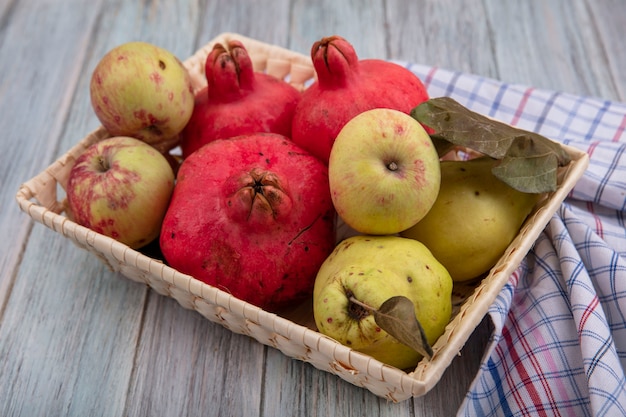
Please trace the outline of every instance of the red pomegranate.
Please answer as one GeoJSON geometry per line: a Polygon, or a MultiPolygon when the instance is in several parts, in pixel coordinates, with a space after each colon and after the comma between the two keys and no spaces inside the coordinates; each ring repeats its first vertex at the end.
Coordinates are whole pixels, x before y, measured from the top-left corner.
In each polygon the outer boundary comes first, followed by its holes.
{"type": "Polygon", "coordinates": [[[341,36],[329,36],[314,43],[311,50],[311,56],[318,79],[303,93],[294,115],[292,127],[292,140],[301,147],[307,150],[327,164],[334,139],[346,122],[361,112],[375,108],[391,108],[409,114],[412,109],[430,98],[421,80],[411,71],[395,63],[377,59],[369,59],[359,60],[353,46],[341,36]]]}
{"type": "Polygon", "coordinates": [[[301,93],[285,81],[264,73],[254,72],[252,62],[244,45],[235,39],[227,43],[228,50],[223,44],[216,43],[206,59],[205,67],[207,86],[196,94],[194,110],[190,119],[180,136],[183,159],[203,145],[217,139],[224,139],[240,135],[261,132],[271,132],[290,137],[292,120],[296,105],[301,97],[301,93]]]}
{"type": "Polygon", "coordinates": [[[282,135],[261,133],[213,141],[190,155],[181,165],[172,198],[161,229],[160,246],[167,263],[178,270],[226,291],[243,300],[269,310],[276,310],[301,301],[311,295],[316,274],[320,266],[333,249],[335,243],[334,220],[335,213],[329,191],[327,166],[282,135]]]}

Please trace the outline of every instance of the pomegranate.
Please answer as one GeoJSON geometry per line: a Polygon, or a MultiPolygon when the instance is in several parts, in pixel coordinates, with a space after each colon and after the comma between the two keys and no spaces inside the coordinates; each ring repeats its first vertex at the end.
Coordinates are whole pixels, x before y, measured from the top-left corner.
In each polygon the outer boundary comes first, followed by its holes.
{"type": "Polygon", "coordinates": [[[296,105],[301,97],[301,92],[285,81],[264,73],[254,72],[251,60],[246,49],[240,41],[232,40],[227,43],[228,51],[222,43],[215,44],[208,56],[205,63],[207,86],[196,94],[194,110],[189,121],[181,134],[181,150],[184,158],[203,145],[217,139],[223,139],[245,134],[261,132],[271,132],[290,137],[292,120],[296,105]]]}
{"type": "Polygon", "coordinates": [[[303,93],[294,115],[292,127],[292,140],[301,147],[307,150],[327,164],[335,138],[345,123],[361,112],[376,108],[390,108],[409,114],[412,109],[429,98],[426,88],[421,81],[413,72],[395,63],[377,59],[367,59],[359,60],[353,46],[342,37],[336,35],[323,38],[312,45],[311,56],[318,79],[303,93]]]}
{"type": "Polygon", "coordinates": [[[162,225],[160,244],[165,259],[171,266],[204,282],[229,292],[236,297],[269,310],[280,310],[311,296],[316,274],[320,266],[333,249],[335,243],[334,220],[335,214],[330,195],[327,166],[282,135],[267,133],[259,133],[214,141],[202,147],[184,160],[179,170],[177,181],[170,204],[162,225]]]}

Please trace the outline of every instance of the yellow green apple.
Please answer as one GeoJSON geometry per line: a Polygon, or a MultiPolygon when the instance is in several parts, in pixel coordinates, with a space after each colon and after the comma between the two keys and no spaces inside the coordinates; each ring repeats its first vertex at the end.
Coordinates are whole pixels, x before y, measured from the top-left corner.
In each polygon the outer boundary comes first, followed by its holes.
{"type": "Polygon", "coordinates": [[[130,136],[144,141],[164,153],[175,147],[180,141],[180,133],[190,119],[194,106],[194,95],[190,76],[180,61],[168,50],[149,43],[136,41],[122,44],[112,49],[103,56],[93,71],[90,83],[90,95],[92,106],[97,117],[111,136],[130,136]]]}
{"type": "Polygon", "coordinates": [[[166,157],[149,145],[137,139],[128,137],[111,137],[91,145],[79,156],[71,168],[66,189],[68,207],[71,218],[79,224],[124,243],[133,248],[139,248],[153,241],[159,234],[174,186],[174,173],[166,157]]]}
{"type": "Polygon", "coordinates": [[[440,187],[440,168],[438,154],[428,134],[419,122],[405,113],[396,110],[379,108],[366,111],[352,118],[341,130],[334,142],[329,159],[329,181],[332,199],[338,214],[344,222],[357,231],[366,234],[384,235],[397,233],[412,226],[425,216],[434,203],[440,187]]]}

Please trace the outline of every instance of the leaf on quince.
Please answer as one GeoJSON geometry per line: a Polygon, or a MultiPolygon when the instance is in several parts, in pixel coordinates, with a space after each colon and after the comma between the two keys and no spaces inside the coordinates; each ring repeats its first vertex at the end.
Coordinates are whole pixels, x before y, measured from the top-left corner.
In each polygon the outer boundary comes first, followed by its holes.
{"type": "Polygon", "coordinates": [[[558,169],[559,164],[558,157],[555,152],[545,146],[544,142],[538,142],[529,137],[518,137],[513,142],[505,155],[492,169],[492,173],[498,178],[512,187],[520,191],[528,193],[538,193],[556,190],[558,169]]]}
{"type": "Polygon", "coordinates": [[[492,172],[501,180],[520,191],[530,193],[541,193],[555,190],[557,186],[557,173],[558,167],[567,165],[571,158],[560,145],[536,133],[517,128],[502,122],[497,121],[470,110],[450,97],[441,97],[431,99],[415,107],[411,112],[411,116],[421,123],[431,128],[435,132],[430,135],[440,155],[448,148],[445,143],[464,147],[489,156],[501,161],[492,172]]]}
{"type": "Polygon", "coordinates": [[[420,323],[415,314],[414,305],[412,301],[406,297],[402,296],[395,296],[387,300],[380,306],[378,310],[373,310],[374,319],[378,326],[402,343],[406,345],[429,359],[433,356],[433,352],[432,348],[429,344],[423,328],[420,323]]]}

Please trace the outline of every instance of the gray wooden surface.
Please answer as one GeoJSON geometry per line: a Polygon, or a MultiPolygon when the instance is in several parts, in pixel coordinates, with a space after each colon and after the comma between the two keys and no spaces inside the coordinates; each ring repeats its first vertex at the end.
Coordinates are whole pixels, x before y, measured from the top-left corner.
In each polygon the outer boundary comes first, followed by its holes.
{"type": "Polygon", "coordinates": [[[245,336],[236,335],[170,300],[107,270],[97,259],[19,211],[14,197],[20,183],[37,174],[99,124],[89,105],[88,83],[91,71],[105,51],[125,41],[140,40],[156,43],[184,58],[222,31],[235,32],[304,53],[322,36],[339,33],[352,42],[361,57],[397,59],[465,71],[526,85],[626,101],[625,1],[621,0],[550,0],[544,1],[456,0],[258,0],[171,1],[77,0],[0,0],[0,416],[188,416],[201,415],[240,416],[318,415],[451,416],[456,412],[477,370],[490,333],[487,319],[481,324],[435,388],[424,397],[393,404],[307,364],[292,359],[245,336]]]}

